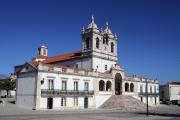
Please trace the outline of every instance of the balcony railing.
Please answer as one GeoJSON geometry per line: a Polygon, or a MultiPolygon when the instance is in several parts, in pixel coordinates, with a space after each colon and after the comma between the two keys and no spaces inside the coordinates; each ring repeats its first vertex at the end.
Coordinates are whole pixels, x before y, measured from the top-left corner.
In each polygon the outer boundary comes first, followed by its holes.
{"type": "MultiPolygon", "coordinates": [[[[149,96],[159,96],[159,93],[156,93],[148,92],[148,97],[149,96]]],[[[138,95],[141,96],[146,96],[147,94],[146,92],[139,92],[138,95]]]]}
{"type": "Polygon", "coordinates": [[[73,90],[63,90],[55,89],[51,90],[47,89],[41,89],[41,96],[90,96],[94,95],[94,91],[80,90],[77,91],[73,90]]]}

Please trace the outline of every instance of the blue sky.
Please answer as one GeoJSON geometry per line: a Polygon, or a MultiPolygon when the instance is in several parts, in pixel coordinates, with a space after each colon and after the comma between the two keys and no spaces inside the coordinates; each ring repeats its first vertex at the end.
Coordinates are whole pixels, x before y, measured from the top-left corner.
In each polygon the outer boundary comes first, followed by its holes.
{"type": "Polygon", "coordinates": [[[82,26],[88,27],[92,13],[95,17],[95,21],[99,28],[105,28],[105,22],[108,21],[110,29],[117,34],[119,39],[118,44],[118,54],[121,67],[125,70],[126,74],[132,75],[133,74],[145,76],[152,78],[158,78],[162,84],[163,83],[172,80],[180,81],[180,6],[180,1],[176,0],[105,0],[38,0],[0,0],[0,57],[1,55],[0,64],[0,74],[8,74],[13,72],[13,67],[31,59],[38,54],[37,48],[43,43],[45,43],[49,50],[49,56],[53,56],[59,54],[67,53],[79,50],[81,49],[81,30],[82,26]]]}

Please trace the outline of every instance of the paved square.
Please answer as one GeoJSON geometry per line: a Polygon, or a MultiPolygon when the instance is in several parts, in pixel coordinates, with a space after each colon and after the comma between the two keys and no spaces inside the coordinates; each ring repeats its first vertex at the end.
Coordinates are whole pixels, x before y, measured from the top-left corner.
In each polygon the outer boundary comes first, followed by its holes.
{"type": "Polygon", "coordinates": [[[7,101],[10,101],[6,99],[6,103],[4,104],[0,104],[0,120],[179,120],[180,118],[180,107],[178,106],[163,106],[155,108],[150,110],[151,114],[152,115],[146,116],[146,114],[141,112],[141,113],[136,112],[132,113],[122,112],[121,110],[115,109],[96,109],[76,110],[45,110],[37,111],[24,109],[16,106],[16,105],[9,102],[7,101]]]}

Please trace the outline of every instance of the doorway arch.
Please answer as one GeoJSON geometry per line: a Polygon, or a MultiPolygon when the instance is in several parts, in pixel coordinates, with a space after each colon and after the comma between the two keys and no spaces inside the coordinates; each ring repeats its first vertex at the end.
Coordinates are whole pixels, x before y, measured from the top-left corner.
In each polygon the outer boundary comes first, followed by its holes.
{"type": "Polygon", "coordinates": [[[121,95],[122,93],[122,77],[120,73],[116,73],[115,78],[115,95],[121,95]]]}

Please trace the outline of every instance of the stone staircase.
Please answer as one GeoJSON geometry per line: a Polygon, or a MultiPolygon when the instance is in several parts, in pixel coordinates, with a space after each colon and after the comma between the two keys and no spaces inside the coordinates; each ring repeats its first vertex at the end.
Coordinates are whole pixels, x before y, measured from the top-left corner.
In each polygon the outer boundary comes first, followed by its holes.
{"type": "Polygon", "coordinates": [[[112,95],[105,103],[100,106],[100,108],[107,109],[118,109],[122,111],[130,112],[139,111],[145,111],[146,107],[146,106],[147,105],[142,102],[131,96],[123,95],[112,95]]]}

